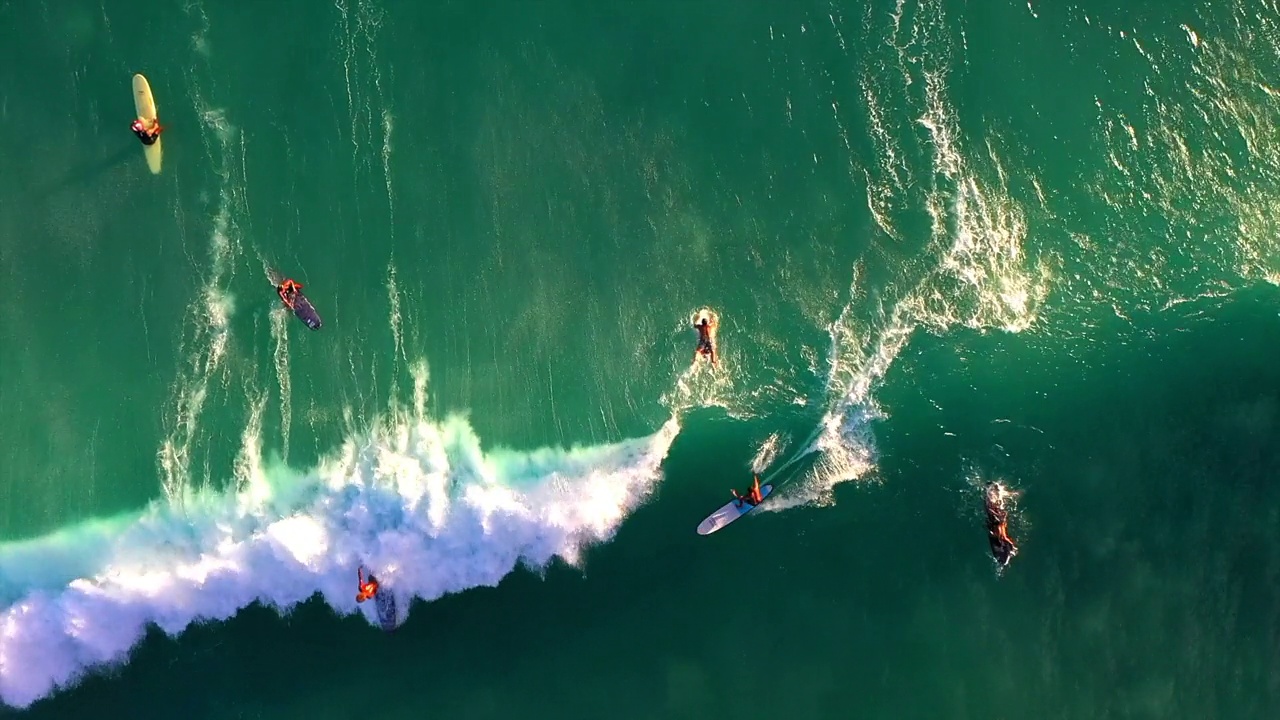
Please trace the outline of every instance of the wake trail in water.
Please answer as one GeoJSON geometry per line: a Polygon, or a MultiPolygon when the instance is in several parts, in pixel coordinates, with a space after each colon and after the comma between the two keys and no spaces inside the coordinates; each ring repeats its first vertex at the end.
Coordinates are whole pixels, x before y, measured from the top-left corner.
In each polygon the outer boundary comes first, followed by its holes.
{"type": "MultiPolygon", "coordinates": [[[[397,281],[397,274],[394,262],[389,262],[388,267],[387,281],[388,299],[390,308],[389,323],[394,345],[392,368],[392,376],[396,378],[399,374],[399,364],[402,360],[407,362],[403,341],[403,322],[401,306],[401,295],[397,281]]],[[[390,401],[394,405],[396,401],[396,385],[393,381],[390,401]]]]}
{"type": "MultiPolygon", "coordinates": [[[[272,360],[279,392],[280,430],[280,446],[281,460],[288,462],[293,410],[290,364],[289,329],[291,314],[284,306],[274,306],[268,311],[269,333],[272,344],[272,360]]],[[[278,271],[260,250],[257,253],[264,277],[274,291],[278,278],[278,271]]]]}
{"type": "Polygon", "coordinates": [[[226,112],[211,101],[215,75],[210,70],[211,51],[207,39],[212,25],[204,6],[197,2],[183,8],[196,24],[192,39],[196,63],[184,70],[204,133],[199,134],[213,173],[212,184],[216,185],[216,197],[205,261],[201,261],[189,248],[185,249],[193,265],[203,268],[203,274],[187,308],[179,354],[185,357],[184,366],[172,385],[170,402],[164,411],[163,424],[167,431],[157,452],[157,465],[163,492],[170,501],[179,503],[196,485],[210,482],[209,458],[197,456],[207,436],[200,422],[213,392],[229,390],[232,379],[230,364],[232,339],[230,323],[235,308],[234,298],[229,291],[249,219],[246,178],[246,151],[244,135],[230,121],[226,112]]]}
{"type": "Polygon", "coordinates": [[[273,361],[280,394],[281,430],[281,459],[287,462],[289,452],[290,437],[292,422],[292,401],[291,380],[289,364],[288,328],[289,314],[280,310],[274,310],[269,313],[270,331],[273,342],[273,361]]]}
{"type": "MultiPolygon", "coordinates": [[[[799,483],[760,508],[775,511],[803,505],[830,503],[835,484],[865,477],[876,468],[878,453],[872,425],[885,416],[874,400],[874,392],[918,327],[941,333],[958,326],[980,331],[994,329],[1018,333],[1033,326],[1050,286],[1048,267],[1026,255],[1027,226],[1022,210],[1007,189],[1007,175],[994,148],[988,144],[980,169],[962,153],[960,125],[947,95],[947,77],[954,58],[941,0],[923,0],[907,8],[903,0],[890,17],[892,27],[876,29],[877,21],[868,20],[867,36],[880,32],[892,40],[883,51],[890,57],[871,67],[859,83],[869,106],[870,134],[881,162],[868,170],[868,192],[894,200],[885,206],[870,205],[878,226],[891,237],[901,236],[892,218],[922,204],[930,219],[930,236],[922,261],[903,265],[908,270],[923,265],[923,273],[903,276],[896,285],[907,289],[901,294],[877,293],[870,304],[864,299],[857,276],[850,289],[850,298],[828,330],[831,338],[826,386],[830,402],[812,434],[769,477],[779,489],[799,479],[799,483]],[[925,129],[927,141],[915,148],[898,147],[896,138],[910,140],[917,134],[905,131],[889,132],[883,106],[916,108],[905,114],[925,129]],[[918,173],[914,176],[900,158],[916,154],[931,158],[927,187],[918,173]],[[896,73],[901,81],[896,86],[884,83],[896,73]],[[908,92],[923,85],[922,95],[908,92]],[[909,200],[921,192],[918,204],[909,200]]],[[[845,45],[838,17],[830,17],[839,45],[845,45]]]]}
{"type": "MultiPolygon", "coordinates": [[[[391,172],[392,134],[394,126],[392,113],[389,107],[383,107],[382,112],[383,144],[381,152],[382,166],[386,187],[388,210],[388,229],[390,242],[394,247],[395,237],[395,203],[391,172]]],[[[380,75],[376,75],[375,81],[381,96],[381,84],[380,75]]]]}
{"type": "MultiPolygon", "coordinates": [[[[720,407],[732,416],[741,416],[748,411],[737,398],[731,364],[720,354],[718,367],[714,367],[701,357],[693,361],[682,370],[676,378],[674,387],[662,397],[662,403],[677,415],[697,407],[720,407]]],[[[690,355],[685,357],[692,357],[697,331],[692,324],[700,308],[695,308],[683,314],[681,319],[671,330],[673,341],[677,346],[683,345],[689,348],[690,355]],[[687,344],[680,342],[674,338],[687,338],[687,344]]],[[[717,352],[720,353],[724,346],[723,339],[717,342],[717,352]]]]}
{"type": "MultiPolygon", "coordinates": [[[[382,130],[382,142],[378,150],[386,193],[388,218],[394,226],[394,196],[390,168],[392,147],[393,113],[386,100],[381,64],[377,50],[377,40],[384,18],[384,10],[369,0],[335,0],[334,7],[338,11],[337,47],[341,55],[342,77],[346,93],[352,147],[353,197],[361,197],[359,186],[362,176],[373,182],[374,172],[371,155],[374,148],[368,141],[361,143],[373,128],[382,130]],[[373,89],[362,94],[361,87],[373,89]]],[[[361,206],[357,201],[355,208],[358,224],[361,217],[361,206]]]]}
{"type": "MultiPolygon", "coordinates": [[[[360,127],[357,123],[358,119],[352,85],[353,64],[355,60],[355,54],[352,45],[352,38],[348,5],[342,0],[335,0],[334,5],[339,14],[339,29],[337,41],[337,45],[343,56],[342,60],[344,83],[347,100],[348,113],[352,128],[360,127]]],[[[352,148],[352,159],[353,167],[358,165],[360,147],[359,143],[360,133],[353,131],[351,136],[352,148]]]]}
{"type": "MultiPolygon", "coordinates": [[[[188,82],[196,98],[205,132],[203,136],[206,151],[217,176],[218,198],[208,245],[208,262],[204,276],[187,309],[184,325],[187,329],[180,351],[186,358],[185,367],[173,384],[171,406],[165,410],[164,424],[168,431],[157,453],[157,463],[163,491],[170,500],[179,501],[193,485],[194,449],[200,437],[200,420],[213,381],[231,382],[226,361],[231,340],[230,319],[234,309],[234,299],[227,290],[235,269],[234,260],[240,253],[240,218],[248,218],[244,183],[244,140],[227,119],[225,112],[205,101],[201,77],[194,69],[188,71],[188,82]]],[[[208,30],[208,19],[198,5],[192,7],[200,13],[201,29],[196,32],[195,47],[206,48],[203,39],[208,30]]]]}
{"type": "Polygon", "coordinates": [[[750,466],[753,474],[761,474],[771,465],[778,455],[784,452],[789,442],[789,436],[779,433],[773,433],[764,440],[752,460],[750,466]]]}
{"type": "Polygon", "coordinates": [[[675,413],[683,413],[697,407],[717,407],[729,411],[737,405],[733,400],[733,382],[732,375],[724,369],[717,370],[700,362],[688,367],[679,374],[674,387],[663,399],[663,403],[675,413]]]}
{"type": "Polygon", "coordinates": [[[660,476],[660,467],[680,427],[674,416],[652,436],[597,446],[521,451],[483,447],[464,419],[434,420],[425,415],[427,375],[424,361],[415,364],[413,411],[393,411],[371,431],[349,437],[340,450],[307,472],[263,462],[261,442],[266,393],[252,393],[232,490],[192,492],[183,506],[158,500],[142,512],[84,523],[38,539],[0,544],[0,696],[7,705],[24,707],[60,688],[68,687],[94,667],[122,663],[151,624],[174,636],[194,622],[227,619],[254,601],[282,612],[317,595],[340,614],[362,613],[375,624],[374,610],[353,600],[354,568],[361,564],[374,569],[386,589],[394,594],[403,613],[412,598],[430,600],[478,586],[493,586],[519,565],[543,569],[556,558],[580,565],[586,546],[609,539],[627,514],[647,498],[660,476]]]}

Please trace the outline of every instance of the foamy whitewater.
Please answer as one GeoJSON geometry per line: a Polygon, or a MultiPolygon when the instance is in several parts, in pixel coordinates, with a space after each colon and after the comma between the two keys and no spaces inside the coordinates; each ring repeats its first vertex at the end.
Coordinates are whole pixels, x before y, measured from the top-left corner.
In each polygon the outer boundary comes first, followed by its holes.
{"type": "Polygon", "coordinates": [[[151,623],[173,636],[198,621],[227,619],[255,601],[285,611],[317,594],[338,613],[362,612],[376,625],[374,603],[357,604],[354,595],[355,569],[363,563],[396,596],[402,621],[413,597],[428,600],[474,587],[495,585],[519,564],[541,569],[555,558],[577,564],[584,546],[610,538],[626,514],[649,495],[680,424],[673,418],[651,437],[591,448],[482,451],[478,437],[463,419],[414,419],[393,423],[345,446],[309,473],[263,464],[237,492],[190,496],[182,502],[158,501],[139,514],[83,524],[42,538],[0,546],[0,696],[7,705],[25,707],[96,666],[122,663],[151,623]]]}

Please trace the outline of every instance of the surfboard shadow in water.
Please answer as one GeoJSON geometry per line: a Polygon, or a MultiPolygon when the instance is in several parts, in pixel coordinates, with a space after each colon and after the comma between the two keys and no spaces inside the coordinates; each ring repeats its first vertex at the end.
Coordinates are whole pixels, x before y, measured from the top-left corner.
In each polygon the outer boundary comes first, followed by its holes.
{"type": "Polygon", "coordinates": [[[65,176],[42,187],[33,188],[31,194],[37,200],[63,191],[73,187],[90,184],[105,172],[119,165],[132,156],[136,151],[136,142],[132,140],[130,144],[122,145],[119,150],[111,154],[72,169],[65,176]]]}

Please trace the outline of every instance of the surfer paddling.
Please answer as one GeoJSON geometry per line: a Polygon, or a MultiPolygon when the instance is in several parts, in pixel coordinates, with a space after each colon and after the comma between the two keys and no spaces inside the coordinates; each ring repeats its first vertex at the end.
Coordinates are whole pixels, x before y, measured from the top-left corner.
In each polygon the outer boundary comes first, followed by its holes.
{"type": "Polygon", "coordinates": [[[313,306],[301,291],[303,285],[291,279],[280,277],[273,272],[273,282],[277,282],[276,290],[283,304],[297,317],[312,330],[319,330],[322,325],[322,320],[313,306]]]}
{"type": "Polygon", "coordinates": [[[366,582],[363,575],[363,566],[358,569],[358,593],[355,600],[359,603],[374,598],[378,591],[379,584],[375,577],[371,574],[366,582]]]}
{"type": "Polygon", "coordinates": [[[1017,495],[1008,491],[999,482],[991,484],[986,488],[984,502],[987,528],[991,553],[1000,568],[1004,568],[1017,553],[1017,546],[1009,536],[1007,527],[1008,513],[1005,506],[1006,500],[1017,495]]]}
{"type": "Polygon", "coordinates": [[[730,490],[735,498],[735,507],[742,508],[744,503],[748,504],[753,507],[759,505],[763,499],[760,486],[760,480],[757,474],[753,478],[753,484],[750,490],[745,496],[739,495],[735,488],[730,490]]]}
{"type": "Polygon", "coordinates": [[[711,322],[710,315],[705,315],[695,324],[699,337],[694,356],[695,364],[701,355],[708,358],[712,366],[718,366],[713,333],[718,325],[711,322]]]}
{"type": "Polygon", "coordinates": [[[144,145],[149,146],[154,144],[158,139],[164,128],[156,119],[152,118],[149,122],[141,118],[135,118],[131,126],[132,131],[144,145]]]}
{"type": "Polygon", "coordinates": [[[296,297],[302,285],[291,279],[285,279],[281,284],[277,286],[277,291],[282,301],[290,310],[294,310],[296,297]]]}

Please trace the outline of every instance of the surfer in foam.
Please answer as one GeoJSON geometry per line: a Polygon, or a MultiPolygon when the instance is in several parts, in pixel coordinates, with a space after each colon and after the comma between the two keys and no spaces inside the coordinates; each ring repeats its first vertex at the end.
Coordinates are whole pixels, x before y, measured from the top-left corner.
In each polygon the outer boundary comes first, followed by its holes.
{"type": "Polygon", "coordinates": [[[131,126],[133,132],[144,145],[149,146],[155,143],[164,129],[157,119],[153,119],[149,122],[141,118],[135,118],[131,126]]]}
{"type": "Polygon", "coordinates": [[[985,506],[986,524],[992,556],[1000,567],[1005,567],[1017,553],[1017,546],[1007,533],[1008,514],[1005,501],[1016,497],[1016,493],[1010,492],[1000,483],[996,482],[987,486],[985,493],[985,506]]]}
{"type": "Polygon", "coordinates": [[[358,569],[358,592],[356,596],[357,603],[361,603],[367,600],[372,599],[377,595],[379,584],[376,578],[371,573],[366,582],[363,573],[363,566],[358,569]]]}

